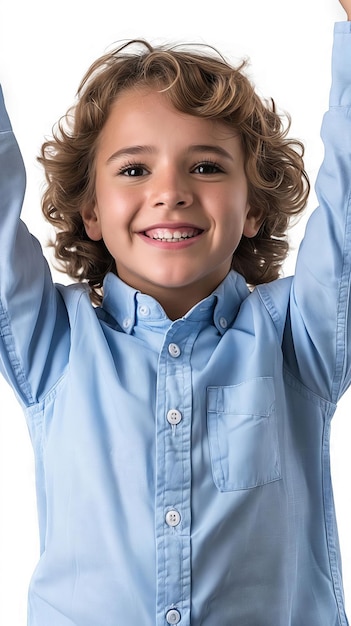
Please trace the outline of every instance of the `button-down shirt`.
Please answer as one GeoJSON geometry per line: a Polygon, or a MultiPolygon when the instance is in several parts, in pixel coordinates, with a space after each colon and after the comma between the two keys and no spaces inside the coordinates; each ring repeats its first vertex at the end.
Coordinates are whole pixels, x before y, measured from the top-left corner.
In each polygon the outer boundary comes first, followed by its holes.
{"type": "Polygon", "coordinates": [[[3,103],[0,108],[0,364],[25,413],[35,453],[41,555],[29,586],[29,626],[215,626],[346,626],[339,551],[329,466],[329,432],[337,401],[350,382],[349,308],[351,249],[350,195],[351,177],[351,26],[348,22],[336,24],[330,109],[325,115],[322,132],[326,153],[317,181],[319,206],[309,221],[293,278],[285,278],[249,291],[243,278],[232,271],[218,288],[183,317],[172,322],[156,300],[129,287],[112,274],[106,275],[102,307],[94,308],[84,285],[54,286],[39,244],[19,219],[25,183],[22,160],[3,103]]]}

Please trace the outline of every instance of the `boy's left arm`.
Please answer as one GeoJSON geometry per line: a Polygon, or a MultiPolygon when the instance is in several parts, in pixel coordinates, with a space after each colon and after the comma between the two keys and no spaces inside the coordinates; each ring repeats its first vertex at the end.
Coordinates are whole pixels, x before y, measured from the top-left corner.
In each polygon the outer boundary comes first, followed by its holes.
{"type": "MultiPolygon", "coordinates": [[[[289,349],[286,354],[288,367],[309,389],[335,404],[351,382],[351,331],[350,298],[351,276],[351,21],[335,23],[332,65],[332,85],[330,95],[330,107],[323,120],[322,137],[325,148],[325,156],[316,181],[316,190],[319,206],[314,212],[308,222],[305,235],[299,251],[291,294],[290,311],[290,325],[285,338],[293,349],[289,349]]],[[[351,0],[343,0],[344,9],[351,12],[351,0]]]]}

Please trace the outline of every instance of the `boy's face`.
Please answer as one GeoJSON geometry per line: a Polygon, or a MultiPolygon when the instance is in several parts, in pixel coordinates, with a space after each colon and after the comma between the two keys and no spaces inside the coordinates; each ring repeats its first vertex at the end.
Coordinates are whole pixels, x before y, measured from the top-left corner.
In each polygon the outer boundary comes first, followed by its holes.
{"type": "Polygon", "coordinates": [[[115,260],[119,277],[129,285],[156,298],[164,307],[171,319],[182,315],[197,302],[211,293],[229,272],[233,254],[243,234],[251,238],[258,232],[259,220],[251,211],[248,202],[248,187],[244,169],[244,160],[240,137],[221,123],[183,114],[174,109],[163,94],[151,91],[130,90],[123,93],[115,103],[99,137],[96,155],[96,201],[94,206],[83,208],[82,215],[87,234],[93,240],[103,239],[108,249],[115,260]]]}

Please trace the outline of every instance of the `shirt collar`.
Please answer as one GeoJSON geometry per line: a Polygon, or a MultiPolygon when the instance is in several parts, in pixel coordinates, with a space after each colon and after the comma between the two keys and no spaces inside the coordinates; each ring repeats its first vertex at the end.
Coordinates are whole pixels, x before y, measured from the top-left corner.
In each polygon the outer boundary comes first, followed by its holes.
{"type": "MultiPolygon", "coordinates": [[[[111,316],[125,333],[131,334],[136,325],[145,324],[152,325],[157,331],[165,331],[172,324],[161,305],[152,297],[142,293],[126,284],[113,273],[108,273],[104,281],[104,294],[102,306],[102,311],[111,316]]],[[[184,319],[194,322],[209,322],[215,325],[220,334],[224,334],[232,325],[242,302],[250,293],[243,277],[232,270],[212,294],[197,304],[185,315],[184,319]]]]}

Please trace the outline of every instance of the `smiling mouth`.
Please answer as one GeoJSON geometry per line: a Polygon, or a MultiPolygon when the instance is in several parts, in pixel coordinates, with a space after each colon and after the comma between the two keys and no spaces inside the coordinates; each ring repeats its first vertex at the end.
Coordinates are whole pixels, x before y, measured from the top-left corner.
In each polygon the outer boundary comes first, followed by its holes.
{"type": "Polygon", "coordinates": [[[202,230],[194,228],[191,229],[187,228],[183,228],[174,230],[157,228],[158,229],[152,229],[144,232],[144,235],[149,238],[158,241],[162,241],[172,243],[172,242],[176,243],[182,241],[193,238],[200,234],[202,230]]]}

